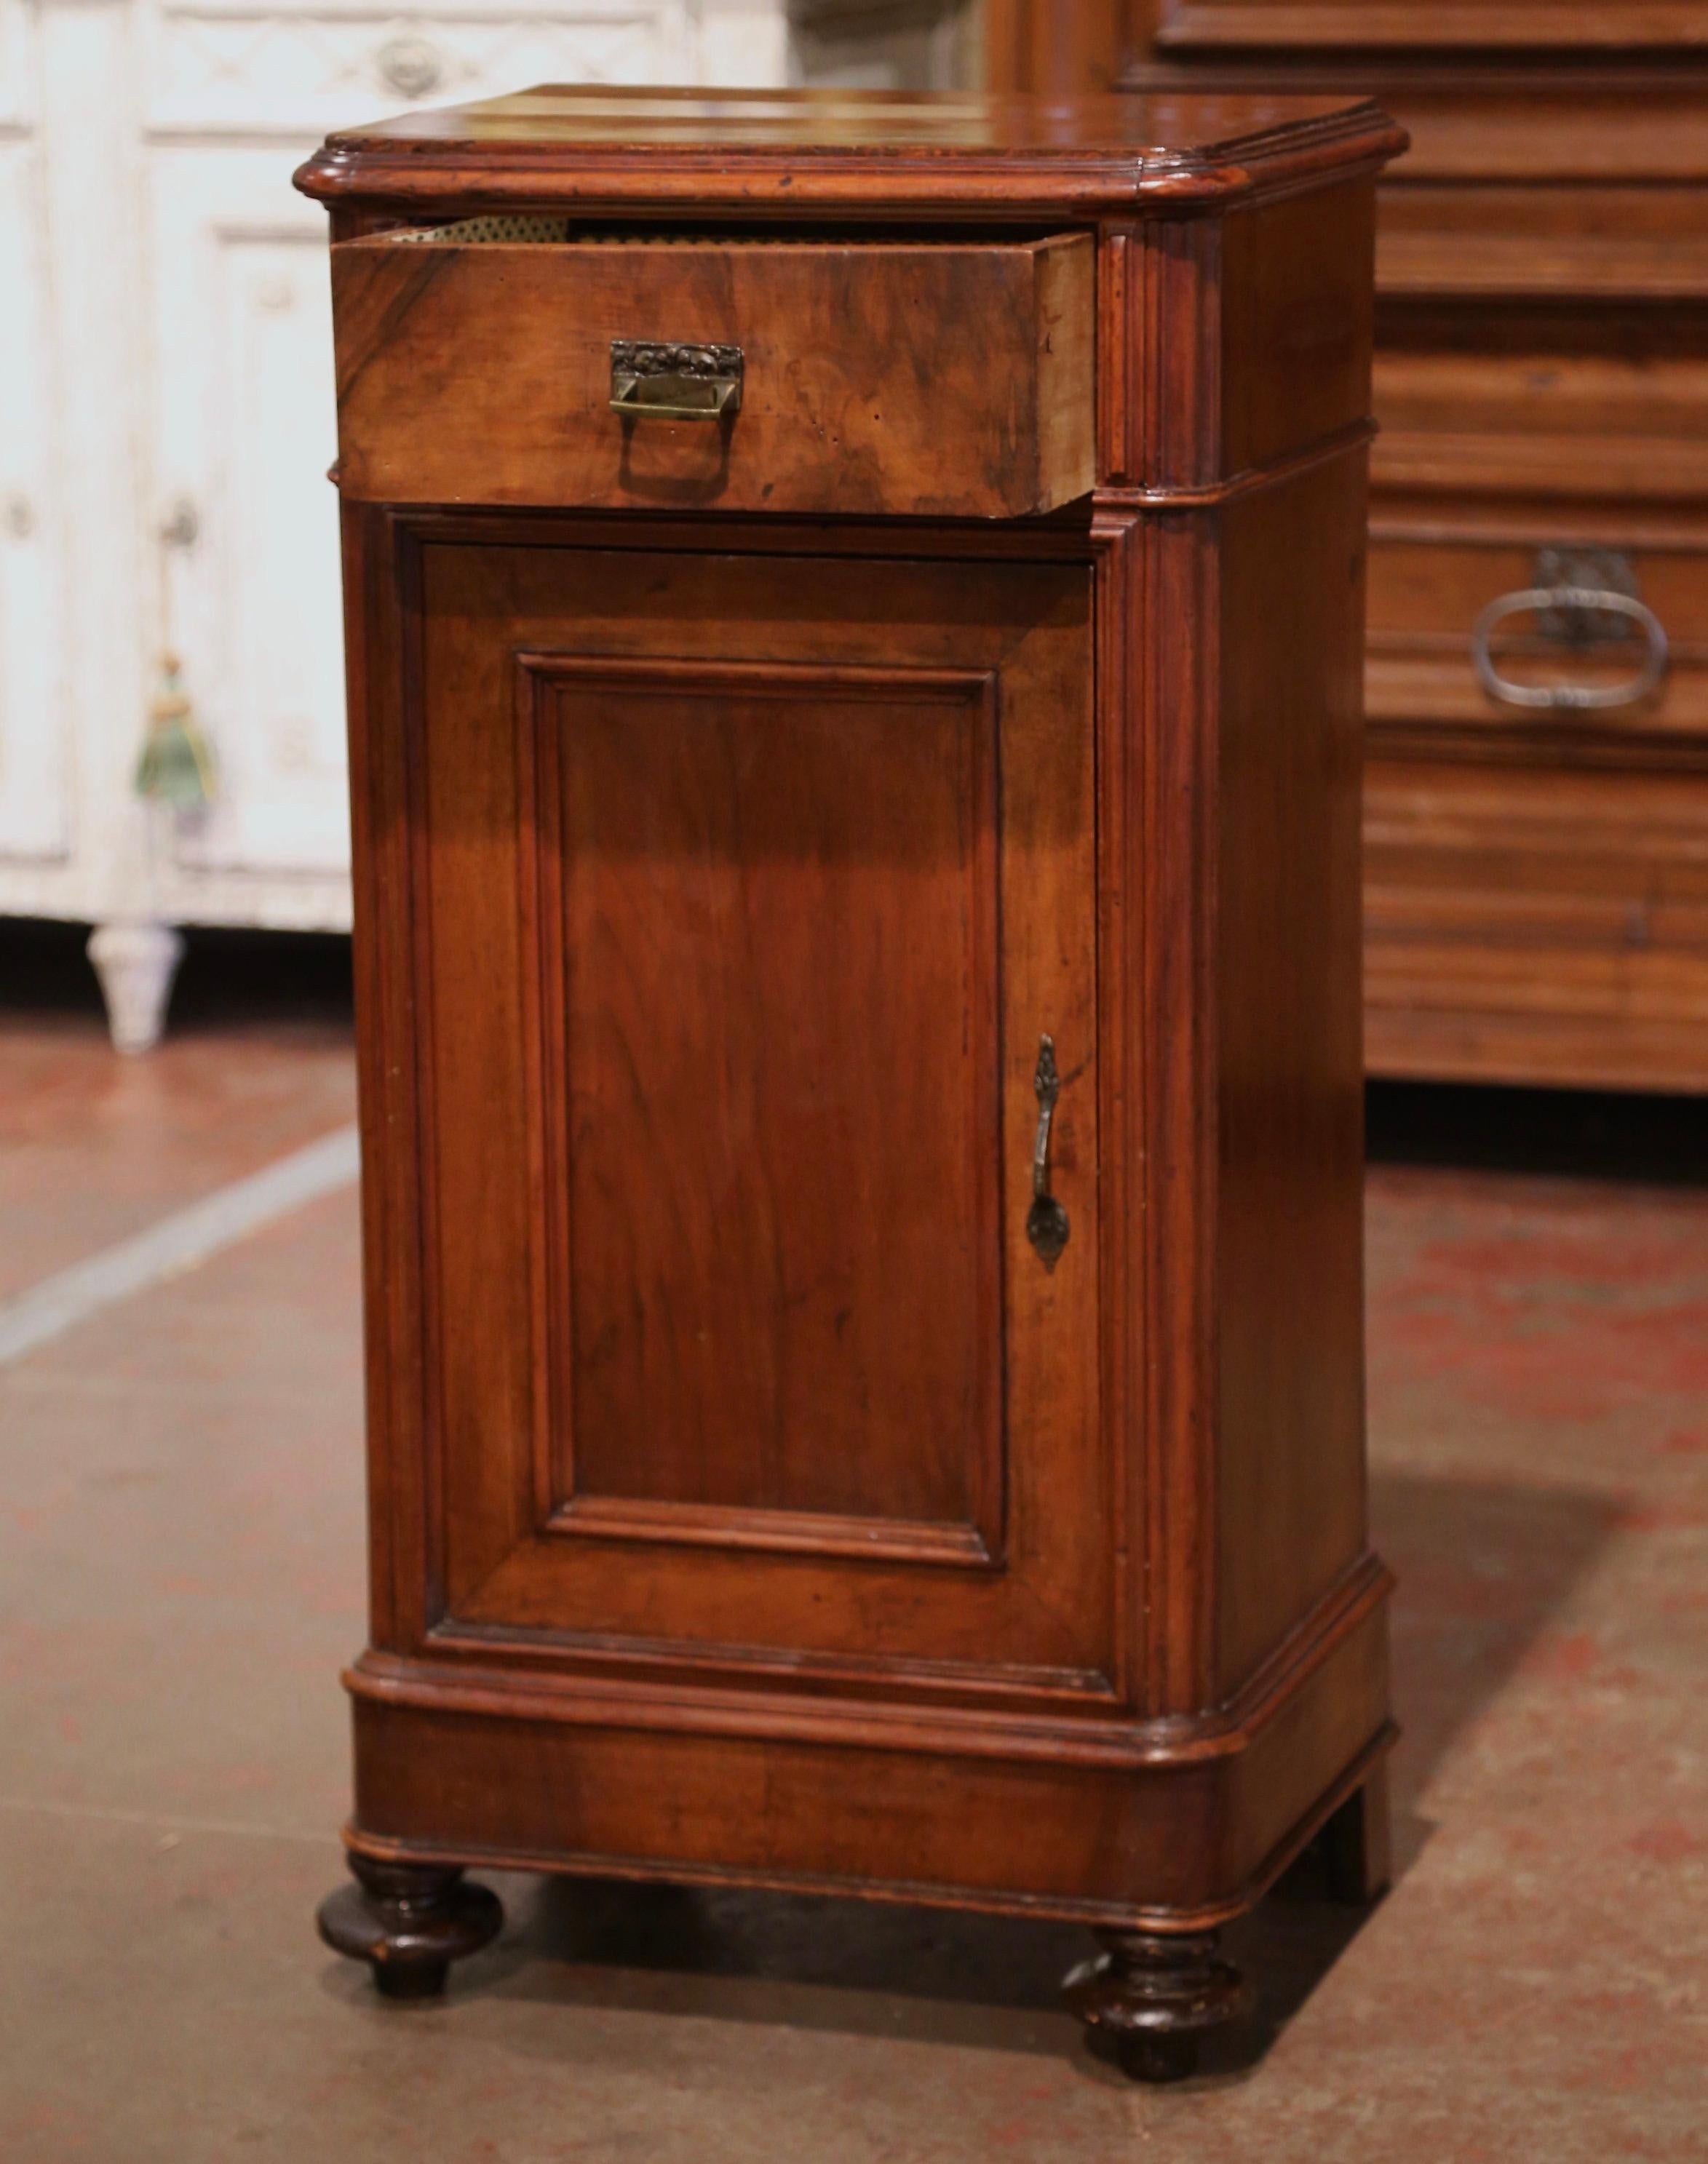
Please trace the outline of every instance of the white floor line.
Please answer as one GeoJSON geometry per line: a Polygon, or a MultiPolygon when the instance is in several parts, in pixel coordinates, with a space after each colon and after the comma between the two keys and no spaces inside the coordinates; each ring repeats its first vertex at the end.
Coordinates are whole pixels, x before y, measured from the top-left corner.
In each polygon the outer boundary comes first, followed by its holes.
{"type": "Polygon", "coordinates": [[[145,1231],[43,1281],[0,1305],[0,1366],[18,1358],[101,1310],[167,1279],[193,1268],[217,1253],[308,1203],[350,1184],[359,1173],[359,1132],[354,1125],[343,1128],[161,1220],[145,1231]]]}
{"type": "Polygon", "coordinates": [[[198,1833],[280,1840],[326,1847],[329,1837],[326,1829],[281,1827],[150,1811],[60,1803],[50,1799],[0,1795],[0,1812],[37,1815],[139,1827],[168,1834],[198,1833]]]}

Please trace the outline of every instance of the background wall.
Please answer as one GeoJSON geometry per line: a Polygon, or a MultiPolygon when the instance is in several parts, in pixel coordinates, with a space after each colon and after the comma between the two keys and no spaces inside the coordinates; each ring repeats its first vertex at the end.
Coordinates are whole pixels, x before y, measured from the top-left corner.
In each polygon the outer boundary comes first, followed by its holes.
{"type": "Polygon", "coordinates": [[[984,9],[978,0],[794,0],[790,10],[791,81],[844,88],[955,88],[981,81],[984,9]]]}

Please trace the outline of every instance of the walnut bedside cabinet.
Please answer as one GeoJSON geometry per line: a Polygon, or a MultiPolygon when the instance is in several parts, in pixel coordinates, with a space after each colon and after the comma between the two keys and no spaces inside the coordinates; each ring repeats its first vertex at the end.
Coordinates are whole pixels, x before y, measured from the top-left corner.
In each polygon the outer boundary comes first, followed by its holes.
{"type": "Polygon", "coordinates": [[[351,1672],[357,1773],[349,1884],[323,1909],[323,1932],[397,1996],[433,1991],[502,1921],[469,1865],[836,1892],[1083,1920],[1104,1942],[1068,1996],[1133,2072],[1173,2073],[1245,1997],[1215,1939],[1319,1835],[1346,1893],[1369,1894],[1384,1874],[1387,1574],[1367,1544],[1363,1440],[1359,794],[1374,179],[1404,139],[1367,103],[1248,97],[1005,101],[545,90],[334,137],[298,177],[332,212],[355,842],[370,1429],[372,1644],[351,1672]]]}

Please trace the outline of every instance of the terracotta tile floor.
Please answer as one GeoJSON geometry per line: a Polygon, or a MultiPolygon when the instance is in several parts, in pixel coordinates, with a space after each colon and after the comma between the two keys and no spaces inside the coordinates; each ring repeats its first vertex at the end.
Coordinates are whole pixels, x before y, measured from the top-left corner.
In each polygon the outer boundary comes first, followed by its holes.
{"type": "MultiPolygon", "coordinates": [[[[1263,1994],[1259,2025],[1180,2089],[1136,2092],[1086,2056],[1054,1993],[1078,1933],[842,1904],[502,1882],[513,1928],[433,2007],[388,2008],[313,1937],[312,1906],[340,1872],[334,1830],[345,1807],[344,1728],[335,1673],[362,1631],[355,1197],[328,1199],[0,1369],[0,2151],[4,2164],[705,2163],[921,2164],[1261,2158],[1264,2164],[1568,2164],[1708,2156],[1708,1194],[1656,1186],[1396,1168],[1371,1180],[1372,1414],[1378,1538],[1395,1566],[1400,1880],[1363,1925],[1305,1898],[1276,1898],[1235,1937],[1263,1994]]],[[[0,1037],[0,1191],[13,1287],[349,1117],[348,1054],[326,1037],[181,1042],[155,1066],[119,1069],[72,1022],[0,1037]]]]}
{"type": "Polygon", "coordinates": [[[92,1001],[80,1012],[0,1016],[0,1300],[354,1118],[354,1079],[348,1029],[318,1018],[171,1035],[145,1059],[113,1058],[92,1008],[92,1001]]]}

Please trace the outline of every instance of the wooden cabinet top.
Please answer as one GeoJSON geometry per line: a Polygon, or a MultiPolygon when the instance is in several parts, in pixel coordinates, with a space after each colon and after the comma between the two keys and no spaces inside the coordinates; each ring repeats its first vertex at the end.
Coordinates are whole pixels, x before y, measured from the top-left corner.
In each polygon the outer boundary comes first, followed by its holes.
{"type": "Polygon", "coordinates": [[[1406,139],[1374,103],[1359,97],[1175,94],[1052,97],[600,88],[546,86],[491,102],[415,114],[334,135],[297,177],[304,192],[322,200],[424,206],[449,202],[574,203],[603,211],[676,206],[774,218],[795,212],[964,215],[1139,213],[1280,192],[1393,157],[1406,139]]]}

